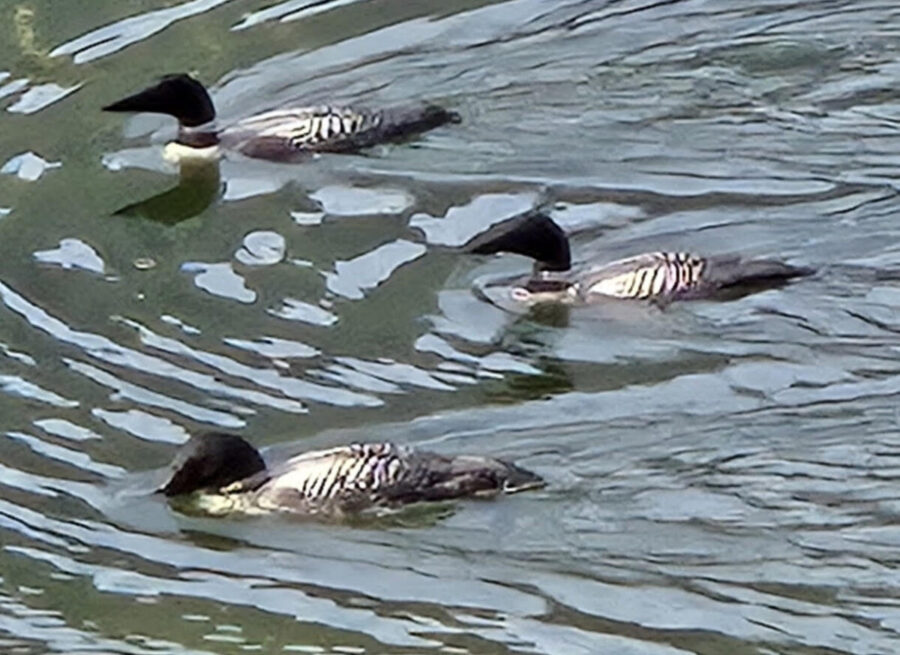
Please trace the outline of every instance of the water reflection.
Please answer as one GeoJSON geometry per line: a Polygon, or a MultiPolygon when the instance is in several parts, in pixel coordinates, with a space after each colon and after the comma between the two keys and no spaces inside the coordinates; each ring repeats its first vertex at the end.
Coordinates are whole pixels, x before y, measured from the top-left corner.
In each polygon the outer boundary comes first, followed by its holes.
{"type": "MultiPolygon", "coordinates": [[[[149,1],[141,8],[100,0],[89,5],[33,0],[12,17],[18,39],[1,41],[4,161],[19,153],[37,153],[59,168],[20,159],[0,181],[0,413],[5,419],[0,460],[0,649],[42,652],[659,653],[839,653],[894,655],[900,634],[897,573],[897,284],[898,255],[895,74],[900,53],[892,33],[899,10],[879,0],[768,4],[512,0],[435,3],[149,1]],[[548,478],[548,489],[501,503],[462,503],[439,521],[406,525],[300,526],[276,520],[227,521],[175,516],[146,492],[153,481],[136,472],[163,466],[189,433],[217,426],[238,431],[274,456],[359,440],[393,440],[450,453],[504,454],[548,478]],[[122,97],[142,77],[199,67],[226,121],[293,103],[337,102],[377,106],[430,97],[463,113],[464,124],[406,145],[288,166],[231,158],[142,206],[166,166],[158,146],[118,151],[123,134],[98,112],[99,98],[122,97]],[[721,303],[605,304],[545,317],[479,299],[485,281],[530,271],[526,259],[460,253],[469,240],[538,205],[566,229],[578,258],[606,261],[653,249],[769,255],[823,265],[823,273],[798,284],[721,303]],[[137,220],[109,216],[116,207],[137,220]]],[[[161,143],[169,137],[163,123],[144,116],[126,123],[126,137],[161,143]]]]}
{"type": "Polygon", "coordinates": [[[222,190],[222,184],[218,162],[198,159],[182,161],[179,166],[179,180],[177,185],[163,192],[141,201],[129,204],[115,211],[114,215],[121,216],[140,217],[167,225],[174,225],[203,213],[218,199],[222,190]]]}

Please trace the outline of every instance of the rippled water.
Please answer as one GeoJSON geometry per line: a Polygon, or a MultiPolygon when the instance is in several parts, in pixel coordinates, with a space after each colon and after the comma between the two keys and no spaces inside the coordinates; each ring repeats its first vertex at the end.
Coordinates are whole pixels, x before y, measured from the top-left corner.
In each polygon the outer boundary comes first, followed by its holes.
{"type": "Polygon", "coordinates": [[[3,437],[0,475],[0,651],[14,653],[65,652],[538,653],[554,654],[900,653],[900,445],[896,399],[900,390],[900,230],[898,226],[900,7],[883,0],[786,1],[466,0],[447,2],[216,0],[69,3],[19,0],[3,5],[0,44],[0,407],[3,437]],[[398,525],[319,525],[279,519],[219,520],[183,517],[144,493],[188,433],[204,429],[239,431],[274,456],[356,440],[391,439],[449,453],[474,452],[508,456],[548,478],[547,489],[488,503],[459,503],[449,517],[424,513],[398,525]],[[822,269],[815,278],[728,303],[618,304],[525,315],[476,293],[486,279],[529,269],[519,257],[463,257],[451,249],[496,220],[544,203],[573,236],[576,259],[609,259],[653,248],[775,256],[822,269]],[[171,71],[192,71],[209,84],[226,121],[300,100],[386,105],[425,97],[462,113],[464,121],[407,144],[287,166],[236,158],[176,174],[160,156],[172,120],[100,114],[98,108],[171,71]]]}

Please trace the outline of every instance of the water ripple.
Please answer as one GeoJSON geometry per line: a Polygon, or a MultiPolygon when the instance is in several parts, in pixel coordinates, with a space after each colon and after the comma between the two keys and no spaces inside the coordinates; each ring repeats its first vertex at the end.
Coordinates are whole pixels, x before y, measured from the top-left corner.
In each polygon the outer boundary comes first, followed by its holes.
{"type": "Polygon", "coordinates": [[[292,0],[243,4],[217,0],[148,1],[141,11],[98,0],[89,7],[17,8],[0,81],[8,158],[0,184],[4,256],[0,264],[0,409],[6,420],[0,470],[0,649],[43,652],[597,653],[819,652],[894,655],[900,633],[897,512],[898,275],[897,8],[882,0],[772,1],[754,5],[678,0],[477,0],[440,5],[292,0]],[[182,515],[153,493],[176,449],[195,430],[239,430],[270,459],[354,441],[394,440],[443,453],[484,453],[513,460],[548,480],[545,489],[488,502],[461,502],[369,524],[322,524],[274,517],[229,521],[182,515]],[[466,256],[459,247],[504,219],[540,206],[568,232],[577,262],[603,261],[654,249],[774,257],[816,266],[818,274],[781,288],[722,303],[612,303],[561,311],[524,311],[484,281],[531,271],[523,258],[466,256]],[[292,166],[229,155],[197,177],[164,161],[159,144],[175,134],[172,118],[141,115],[125,121],[96,109],[164,72],[190,70],[209,85],[222,123],[291,103],[380,107],[430,101],[461,113],[463,122],[357,155],[323,155],[292,166]],[[105,71],[79,92],[85,61],[102,62],[105,71]]]}
{"type": "Polygon", "coordinates": [[[203,13],[230,1],[228,0],[192,0],[168,8],[136,15],[91,31],[81,36],[57,46],[49,54],[50,58],[71,55],[75,64],[83,64],[112,54],[137,42],[142,41],[163,30],[178,21],[203,13]]]}
{"type": "Polygon", "coordinates": [[[303,405],[295,401],[277,398],[260,392],[235,388],[221,383],[212,376],[191,371],[154,357],[118,345],[104,337],[90,333],[73,330],[38,307],[30,303],[4,284],[0,282],[0,297],[9,309],[19,314],[36,328],[46,332],[61,342],[77,346],[93,357],[109,363],[151,373],[217,394],[280,408],[284,411],[302,413],[306,411],[303,405]]]}

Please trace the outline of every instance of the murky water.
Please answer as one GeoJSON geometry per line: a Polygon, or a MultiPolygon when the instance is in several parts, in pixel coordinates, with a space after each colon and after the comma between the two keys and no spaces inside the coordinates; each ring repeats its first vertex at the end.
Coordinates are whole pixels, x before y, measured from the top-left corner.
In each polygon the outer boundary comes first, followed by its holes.
{"type": "Polygon", "coordinates": [[[14,0],[0,6],[0,244],[0,416],[0,649],[4,652],[261,653],[890,654],[900,652],[900,440],[898,436],[900,263],[900,103],[900,8],[885,0],[461,1],[162,0],[73,2],[14,0]],[[449,453],[467,451],[508,456],[548,478],[547,489],[489,503],[459,503],[450,516],[421,515],[399,525],[321,525],[279,519],[217,520],[181,516],[142,492],[189,432],[207,429],[235,430],[277,455],[357,440],[391,439],[449,453]],[[448,249],[496,220],[542,203],[571,232],[576,258],[611,258],[659,248],[774,256],[822,268],[815,278],[727,303],[620,304],[529,315],[484,302],[482,281],[529,268],[517,257],[464,257],[448,249]],[[207,82],[226,121],[299,100],[384,105],[425,98],[459,111],[465,121],[406,144],[292,165],[233,159],[178,175],[162,160],[160,145],[173,133],[170,119],[102,114],[97,108],[173,71],[191,71],[207,82]]]}

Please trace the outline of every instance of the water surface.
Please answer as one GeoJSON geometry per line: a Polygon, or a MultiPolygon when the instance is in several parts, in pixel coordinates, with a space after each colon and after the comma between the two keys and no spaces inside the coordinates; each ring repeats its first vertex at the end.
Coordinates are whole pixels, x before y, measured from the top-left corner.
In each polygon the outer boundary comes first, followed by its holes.
{"type": "Polygon", "coordinates": [[[0,45],[0,411],[4,444],[0,461],[0,649],[10,652],[211,653],[275,652],[342,653],[892,654],[900,650],[897,414],[900,280],[897,177],[900,8],[883,1],[790,2],[465,0],[446,2],[216,0],[67,3],[21,0],[4,6],[0,45]],[[390,439],[448,453],[474,452],[507,456],[547,477],[548,488],[492,503],[472,502],[387,525],[327,525],[272,518],[228,521],[182,516],[143,493],[189,433],[213,429],[239,432],[274,456],[356,440],[390,439]],[[821,268],[816,278],[726,303],[681,303],[665,308],[620,302],[563,312],[522,313],[477,293],[491,277],[529,270],[517,257],[463,257],[449,249],[503,217],[543,205],[571,233],[576,259],[610,259],[656,248],[772,256],[821,268]],[[464,121],[411,142],[289,166],[236,158],[176,173],[163,161],[161,144],[174,133],[170,118],[101,114],[99,107],[171,71],[191,71],[209,85],[223,120],[232,120],[289,103],[330,101],[380,106],[427,98],[461,113],[464,121]]]}

